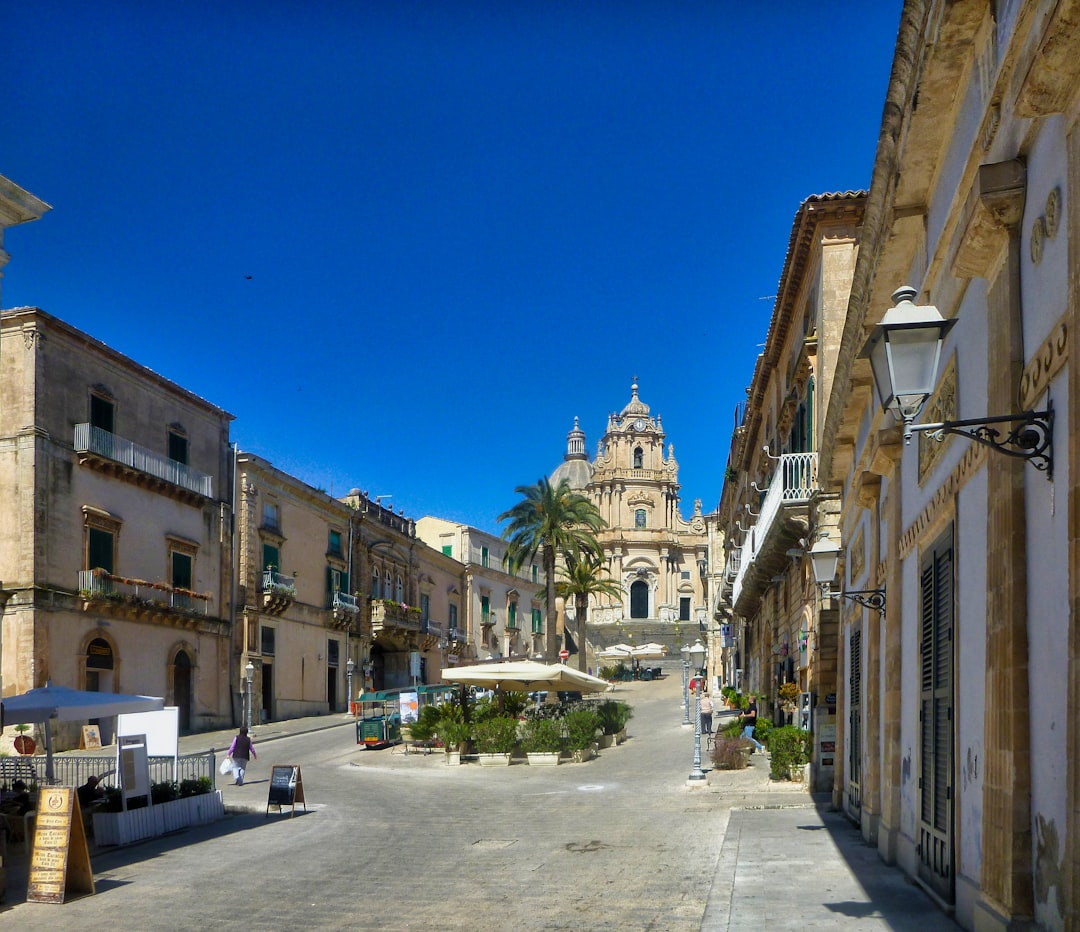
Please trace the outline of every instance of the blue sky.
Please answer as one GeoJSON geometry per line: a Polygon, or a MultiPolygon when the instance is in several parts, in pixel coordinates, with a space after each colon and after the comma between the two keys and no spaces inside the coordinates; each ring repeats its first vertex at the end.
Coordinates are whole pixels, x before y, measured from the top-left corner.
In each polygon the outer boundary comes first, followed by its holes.
{"type": "Polygon", "coordinates": [[[532,483],[559,465],[576,414],[593,454],[609,413],[627,404],[632,376],[676,448],[685,516],[699,497],[710,511],[718,502],[736,403],[742,400],[766,333],[795,211],[808,195],[868,187],[901,6],[896,2],[456,2],[278,0],[178,3],[46,1],[6,5],[0,17],[0,57],[7,73],[0,117],[0,172],[54,207],[42,220],[7,232],[3,305],[37,305],[235,414],[234,441],[335,496],[360,487],[417,517],[430,513],[497,531],[496,515],[516,502],[514,486],[532,483]]]}

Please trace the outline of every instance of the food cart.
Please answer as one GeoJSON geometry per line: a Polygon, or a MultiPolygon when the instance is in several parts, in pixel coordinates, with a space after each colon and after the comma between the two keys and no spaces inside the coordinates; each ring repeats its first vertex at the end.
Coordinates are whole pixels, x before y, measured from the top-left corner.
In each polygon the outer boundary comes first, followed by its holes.
{"type": "Polygon", "coordinates": [[[356,743],[367,749],[377,749],[397,744],[401,739],[401,727],[400,694],[406,690],[398,689],[362,693],[358,699],[359,713],[356,724],[356,743]]]}

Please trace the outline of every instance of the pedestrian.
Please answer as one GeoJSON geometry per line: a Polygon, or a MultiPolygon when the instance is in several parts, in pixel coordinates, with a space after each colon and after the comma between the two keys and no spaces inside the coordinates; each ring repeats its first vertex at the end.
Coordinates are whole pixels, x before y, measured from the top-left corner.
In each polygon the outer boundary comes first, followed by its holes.
{"type": "Polygon", "coordinates": [[[243,785],[246,770],[250,759],[257,759],[257,755],[252,741],[248,734],[248,727],[241,727],[238,734],[233,740],[227,753],[232,762],[232,766],[235,777],[235,786],[243,785]]]}
{"type": "Polygon", "coordinates": [[[712,721],[714,708],[713,703],[707,691],[703,690],[699,700],[699,710],[701,722],[701,731],[705,734],[712,734],[712,721]]]}
{"type": "Polygon", "coordinates": [[[76,789],[81,808],[85,809],[104,799],[104,788],[99,785],[100,781],[99,777],[95,775],[90,775],[85,783],[76,789]]]}
{"type": "Polygon", "coordinates": [[[751,695],[748,706],[742,715],[743,737],[751,741],[754,745],[756,750],[762,752],[766,750],[765,746],[758,741],[754,735],[754,730],[756,726],[758,714],[757,703],[757,697],[751,695]]]}

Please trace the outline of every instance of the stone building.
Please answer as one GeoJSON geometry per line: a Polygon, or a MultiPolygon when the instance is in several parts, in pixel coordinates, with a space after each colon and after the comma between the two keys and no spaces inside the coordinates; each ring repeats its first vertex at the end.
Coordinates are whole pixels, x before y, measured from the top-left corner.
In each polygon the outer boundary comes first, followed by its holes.
{"type": "Polygon", "coordinates": [[[823,508],[818,477],[820,426],[831,395],[838,337],[847,309],[866,192],[848,192],[808,197],[796,212],[765,347],[758,359],[745,403],[739,405],[718,517],[728,545],[717,603],[720,622],[731,626],[724,666],[729,684],[766,697],[758,710],[775,722],[812,726],[819,741],[811,769],[816,786],[826,790],[832,785],[835,756],[835,697],[837,686],[837,615],[833,605],[820,600],[806,556],[816,507],[823,508]],[[796,706],[779,698],[780,686],[794,683],[801,696],[796,706]]]}
{"type": "MultiPolygon", "coordinates": [[[[20,308],[0,313],[0,576],[3,580],[3,690],[9,695],[51,682],[82,689],[150,694],[178,707],[181,728],[186,732],[231,724],[230,676],[231,415],[38,308],[20,308]]],[[[103,737],[109,737],[110,722],[102,722],[103,737]]]]}
{"type": "Polygon", "coordinates": [[[841,507],[821,510],[814,537],[843,552],[836,589],[884,591],[884,612],[868,612],[845,597],[834,606],[840,614],[837,764],[833,795],[887,862],[898,864],[969,929],[1080,929],[1080,436],[1080,275],[1080,2],[905,2],[846,318],[839,338],[835,380],[822,431],[820,471],[823,488],[841,507]],[[897,320],[911,324],[900,335],[912,349],[915,321],[926,320],[944,335],[939,362],[911,392],[869,367],[897,320]]]}
{"type": "MultiPolygon", "coordinates": [[[[632,397],[619,413],[610,415],[595,458],[590,462],[585,451],[586,437],[576,421],[569,435],[564,461],[551,473],[550,482],[555,487],[563,480],[593,501],[607,525],[598,535],[610,577],[623,589],[621,599],[603,596],[590,602],[588,620],[590,635],[605,643],[631,636],[635,629],[647,631],[652,640],[692,641],[704,627],[709,611],[706,581],[709,538],[699,499],[689,520],[681,515],[678,470],[673,444],[667,444],[661,420],[639,397],[636,381],[631,387],[632,397]]],[[[564,607],[571,630],[574,609],[572,604],[564,607]]]]}
{"type": "Polygon", "coordinates": [[[502,538],[466,525],[426,515],[417,521],[417,534],[429,547],[464,565],[463,603],[466,617],[459,619],[460,629],[466,631],[464,643],[471,657],[480,659],[532,657],[544,651],[544,622],[545,576],[537,563],[522,567],[517,574],[510,573],[504,563],[508,543],[502,538]]]}

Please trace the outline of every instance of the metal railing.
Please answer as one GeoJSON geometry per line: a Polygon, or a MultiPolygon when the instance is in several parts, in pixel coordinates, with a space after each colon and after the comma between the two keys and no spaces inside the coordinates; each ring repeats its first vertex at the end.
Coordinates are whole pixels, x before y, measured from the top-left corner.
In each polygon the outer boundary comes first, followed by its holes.
{"type": "MultiPolygon", "coordinates": [[[[19,778],[36,785],[82,786],[91,775],[99,777],[104,785],[119,785],[115,770],[116,760],[115,755],[80,755],[54,754],[52,760],[52,780],[47,779],[48,761],[47,755],[35,755],[4,759],[17,762],[19,778]]],[[[189,779],[209,778],[212,786],[216,787],[216,753],[212,750],[181,755],[176,758],[176,783],[189,779]]],[[[174,781],[172,757],[148,757],[150,783],[169,782],[174,781]]]]}
{"type": "Polygon", "coordinates": [[[457,628],[450,628],[448,631],[448,635],[451,640],[462,642],[467,641],[467,634],[463,629],[457,628]]]}
{"type": "Polygon", "coordinates": [[[817,476],[817,452],[785,454],[778,458],[777,466],[763,500],[757,521],[749,530],[739,552],[739,565],[733,588],[733,601],[738,602],[746,573],[761,551],[772,525],[780,511],[784,507],[806,504],[818,489],[817,476]]]}
{"type": "Polygon", "coordinates": [[[330,602],[330,608],[337,610],[340,609],[352,613],[359,613],[359,604],[356,597],[336,590],[332,595],[330,602]]]}
{"type": "Polygon", "coordinates": [[[87,423],[75,424],[74,449],[80,453],[93,453],[208,498],[213,498],[213,477],[203,473],[162,454],[151,451],[131,441],[87,423]]]}
{"type": "Polygon", "coordinates": [[[263,570],[262,590],[268,593],[284,595],[295,597],[296,593],[294,577],[287,576],[270,569],[263,570]]]}
{"type": "Polygon", "coordinates": [[[106,600],[124,604],[148,606],[158,605],[180,611],[207,615],[210,597],[185,591],[179,591],[171,585],[127,578],[97,570],[78,571],[78,592],[85,598],[106,600]]]}

